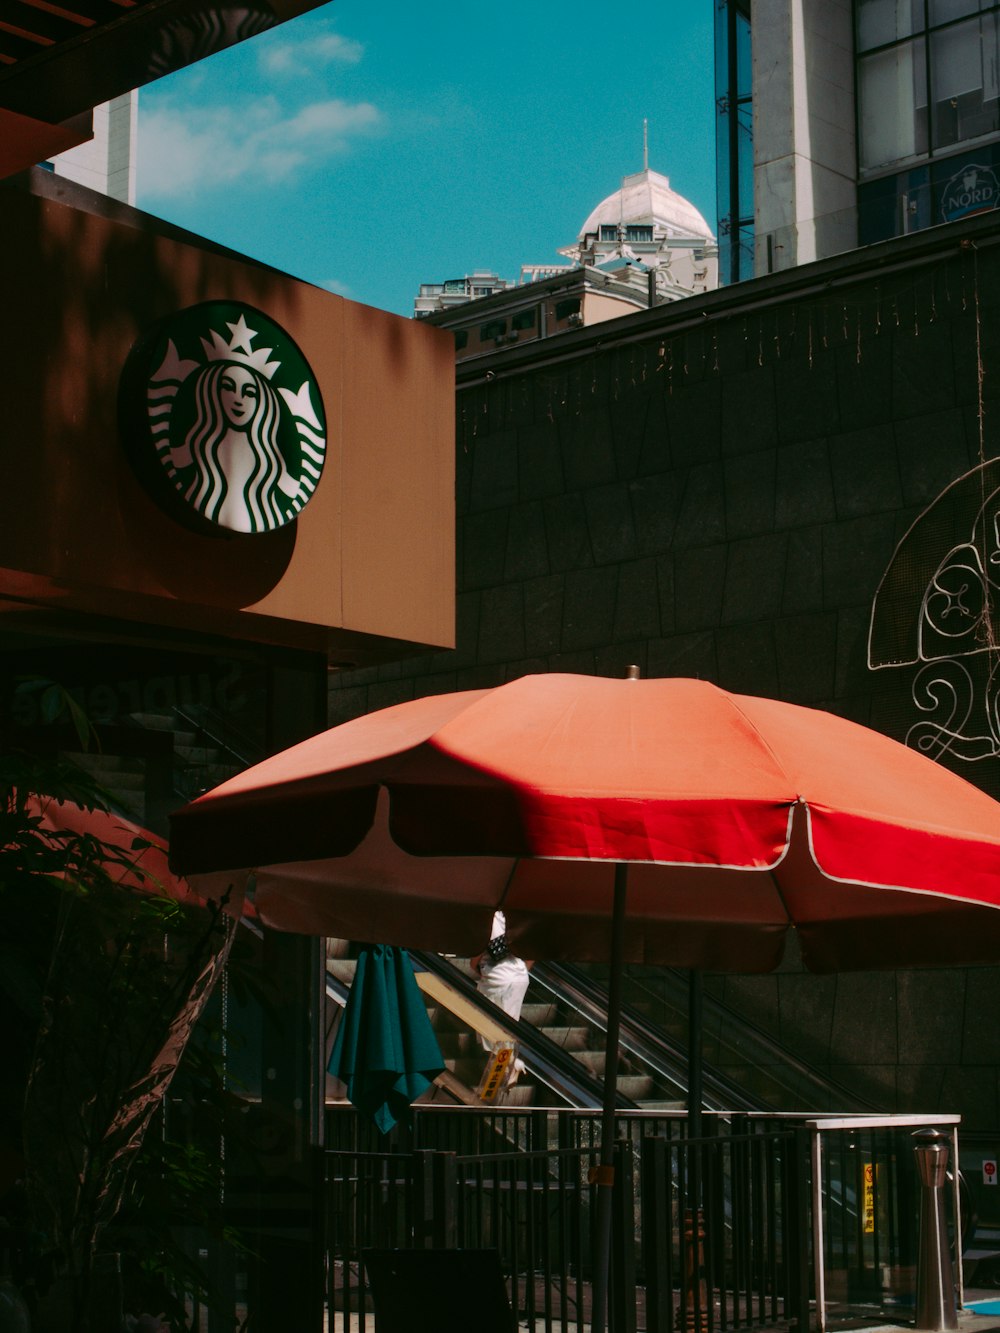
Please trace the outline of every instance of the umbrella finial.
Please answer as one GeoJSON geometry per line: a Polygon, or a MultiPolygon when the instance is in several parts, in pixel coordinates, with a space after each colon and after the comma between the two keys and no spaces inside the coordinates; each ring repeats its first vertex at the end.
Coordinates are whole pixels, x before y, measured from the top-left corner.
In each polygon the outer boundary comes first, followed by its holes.
{"type": "Polygon", "coordinates": [[[633,664],[626,667],[625,674],[625,680],[636,680],[640,679],[641,673],[641,669],[637,664],[633,664]]]}

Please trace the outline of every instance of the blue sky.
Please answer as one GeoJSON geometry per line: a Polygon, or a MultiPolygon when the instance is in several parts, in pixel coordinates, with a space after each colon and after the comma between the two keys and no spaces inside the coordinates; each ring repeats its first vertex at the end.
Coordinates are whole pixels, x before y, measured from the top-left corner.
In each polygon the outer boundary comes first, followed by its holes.
{"type": "Polygon", "coordinates": [[[558,263],[558,248],[571,243],[591,209],[642,164],[642,121],[649,121],[650,162],[715,225],[712,0],[636,0],[625,6],[581,0],[508,0],[503,5],[471,0],[335,0],[319,9],[143,89],[139,115],[138,205],[152,213],[354,300],[409,316],[419,284],[486,268],[516,279],[522,263],[558,263]]]}

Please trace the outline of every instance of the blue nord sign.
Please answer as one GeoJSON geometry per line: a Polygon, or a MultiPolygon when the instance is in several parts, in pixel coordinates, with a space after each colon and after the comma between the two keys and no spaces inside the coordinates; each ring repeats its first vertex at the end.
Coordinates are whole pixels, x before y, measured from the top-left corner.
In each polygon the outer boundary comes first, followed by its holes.
{"type": "Polygon", "coordinates": [[[968,216],[997,208],[1000,203],[1000,182],[992,169],[982,165],[974,164],[965,167],[950,179],[943,192],[941,207],[942,216],[945,221],[954,221],[968,216]]]}
{"type": "Polygon", "coordinates": [[[260,311],[236,302],[214,301],[193,306],[170,317],[134,348],[122,379],[122,420],[126,442],[138,471],[153,492],[175,512],[204,525],[237,533],[256,534],[275,530],[292,522],[310,500],[323,472],[327,432],[323,403],[315,377],[301,352],[289,335],[260,311]]]}

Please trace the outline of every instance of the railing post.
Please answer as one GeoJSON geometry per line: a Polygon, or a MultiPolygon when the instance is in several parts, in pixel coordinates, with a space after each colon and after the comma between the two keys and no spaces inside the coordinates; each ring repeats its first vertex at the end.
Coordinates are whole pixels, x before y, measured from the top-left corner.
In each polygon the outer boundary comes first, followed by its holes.
{"type": "Polygon", "coordinates": [[[812,1227],[809,1211],[810,1193],[809,1170],[811,1135],[804,1128],[794,1128],[791,1138],[785,1139],[784,1206],[781,1233],[781,1241],[785,1259],[785,1301],[786,1319],[804,1333],[808,1329],[810,1281],[808,1247],[807,1239],[812,1227]]]}
{"type": "Polygon", "coordinates": [[[633,1160],[630,1141],[619,1139],[614,1143],[614,1157],[615,1177],[613,1189],[614,1224],[612,1230],[612,1240],[609,1303],[609,1333],[636,1333],[635,1198],[633,1160]]]}
{"type": "Polygon", "coordinates": [[[457,1169],[455,1153],[421,1150],[413,1154],[415,1164],[413,1238],[415,1248],[455,1248],[458,1234],[457,1203],[457,1169]]]}
{"type": "Polygon", "coordinates": [[[670,1143],[664,1135],[642,1139],[641,1144],[641,1246],[646,1288],[646,1333],[672,1333],[672,1257],[671,1158],[670,1143]]]}

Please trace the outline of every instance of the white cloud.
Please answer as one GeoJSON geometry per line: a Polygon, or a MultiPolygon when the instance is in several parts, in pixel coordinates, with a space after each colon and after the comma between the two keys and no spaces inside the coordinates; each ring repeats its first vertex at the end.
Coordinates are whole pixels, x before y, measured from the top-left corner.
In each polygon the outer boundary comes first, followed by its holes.
{"type": "Polygon", "coordinates": [[[333,63],[357,64],[363,58],[364,48],[361,43],[334,32],[327,32],[314,37],[261,43],[259,49],[259,61],[261,68],[270,73],[293,73],[297,74],[333,63]]]}
{"type": "Polygon", "coordinates": [[[165,101],[140,112],[139,191],[143,199],[174,197],[227,187],[236,181],[266,186],[289,179],[306,162],[314,164],[349,147],[354,138],[378,128],[382,121],[377,107],[367,102],[351,103],[335,98],[312,102],[291,111],[271,95],[223,105],[197,107],[165,101]]]}
{"type": "Polygon", "coordinates": [[[352,289],[347,283],[335,278],[331,278],[316,284],[324,289],[341,296],[348,297],[352,296],[352,289]]]}

